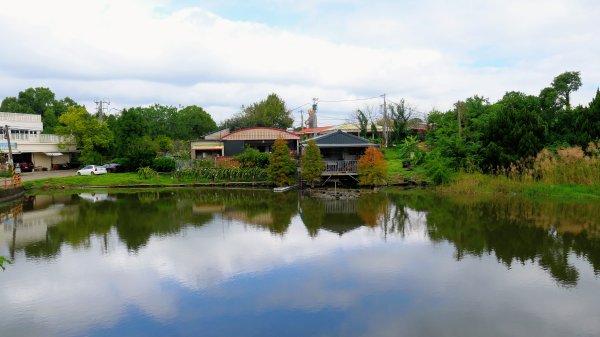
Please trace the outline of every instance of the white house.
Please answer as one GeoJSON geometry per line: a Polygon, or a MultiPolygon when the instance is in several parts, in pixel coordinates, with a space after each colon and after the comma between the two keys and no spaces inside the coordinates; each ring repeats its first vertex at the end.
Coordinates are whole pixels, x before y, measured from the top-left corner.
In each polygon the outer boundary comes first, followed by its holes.
{"type": "Polygon", "coordinates": [[[20,113],[0,112],[0,161],[3,165],[8,162],[9,145],[7,139],[7,129],[10,136],[10,142],[14,163],[22,163],[33,164],[33,167],[44,169],[52,169],[52,166],[70,162],[72,154],[76,152],[76,147],[74,143],[68,139],[56,135],[48,134],[42,134],[43,127],[41,116],[36,114],[26,114],[20,113]]]}

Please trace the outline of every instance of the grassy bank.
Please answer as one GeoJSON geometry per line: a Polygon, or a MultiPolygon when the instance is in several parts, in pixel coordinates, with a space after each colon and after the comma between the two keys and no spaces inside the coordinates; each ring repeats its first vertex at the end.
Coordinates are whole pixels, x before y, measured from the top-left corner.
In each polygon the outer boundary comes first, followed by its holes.
{"type": "Polygon", "coordinates": [[[130,186],[134,187],[137,185],[160,185],[167,186],[175,184],[179,184],[190,185],[200,183],[226,183],[229,181],[216,180],[218,181],[212,181],[208,179],[197,179],[186,177],[177,178],[169,174],[161,174],[148,179],[143,179],[136,173],[119,173],[115,174],[110,174],[95,176],[74,176],[55,178],[47,178],[36,180],[32,180],[23,182],[25,190],[49,190],[68,189],[99,186],[130,186]]]}
{"type": "Polygon", "coordinates": [[[484,196],[482,195],[508,195],[512,196],[517,195],[532,198],[544,197],[584,199],[596,199],[600,200],[600,182],[594,185],[555,184],[551,183],[528,180],[521,181],[513,179],[500,175],[488,175],[476,173],[472,174],[461,173],[456,175],[452,182],[448,184],[432,188],[437,193],[443,194],[484,196]]]}

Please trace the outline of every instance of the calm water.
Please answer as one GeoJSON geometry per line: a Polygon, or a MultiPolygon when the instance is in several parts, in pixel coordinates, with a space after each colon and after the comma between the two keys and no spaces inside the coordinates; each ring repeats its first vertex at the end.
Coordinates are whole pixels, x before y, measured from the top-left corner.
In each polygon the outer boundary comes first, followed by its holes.
{"type": "Polygon", "coordinates": [[[38,196],[1,208],[0,253],[14,260],[4,272],[0,271],[0,336],[487,336],[600,336],[600,204],[531,203],[517,200],[478,201],[467,199],[456,200],[376,194],[349,201],[320,201],[291,194],[275,194],[268,191],[218,190],[184,190],[176,192],[116,194],[90,193],[59,196],[38,196]]]}

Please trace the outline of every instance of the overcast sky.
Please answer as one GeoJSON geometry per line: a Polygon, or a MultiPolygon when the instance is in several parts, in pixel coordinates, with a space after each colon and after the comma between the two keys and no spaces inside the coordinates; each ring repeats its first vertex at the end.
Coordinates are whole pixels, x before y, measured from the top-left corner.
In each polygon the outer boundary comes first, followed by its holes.
{"type": "MultiPolygon", "coordinates": [[[[68,96],[92,109],[94,97],[107,97],[113,109],[157,103],[168,105],[200,105],[219,122],[239,111],[240,107],[263,99],[271,92],[279,94],[291,109],[309,102],[314,96],[324,101],[366,98],[386,93],[391,102],[404,99],[420,111],[451,108],[453,102],[478,94],[496,101],[507,91],[514,90],[536,95],[563,71],[581,71],[583,86],[571,99],[577,104],[588,104],[600,83],[600,2],[595,0],[487,0],[369,1],[347,0],[234,0],[178,1],[104,0],[0,1],[0,98],[12,96],[29,87],[49,87],[60,98],[68,96]]],[[[365,101],[319,103],[320,125],[333,124],[347,119],[351,112],[368,104],[377,108],[383,101],[379,98],[365,101]]],[[[299,124],[299,108],[293,114],[299,124]]]]}

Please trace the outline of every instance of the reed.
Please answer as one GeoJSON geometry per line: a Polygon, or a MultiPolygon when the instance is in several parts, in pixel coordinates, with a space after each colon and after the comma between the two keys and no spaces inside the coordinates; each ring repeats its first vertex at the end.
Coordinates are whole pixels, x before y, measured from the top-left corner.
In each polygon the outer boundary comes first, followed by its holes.
{"type": "Polygon", "coordinates": [[[590,143],[585,151],[580,147],[559,148],[555,151],[550,151],[545,149],[536,156],[533,170],[535,176],[540,182],[552,184],[564,184],[588,186],[600,185],[600,157],[598,154],[599,143],[590,143]]]}

